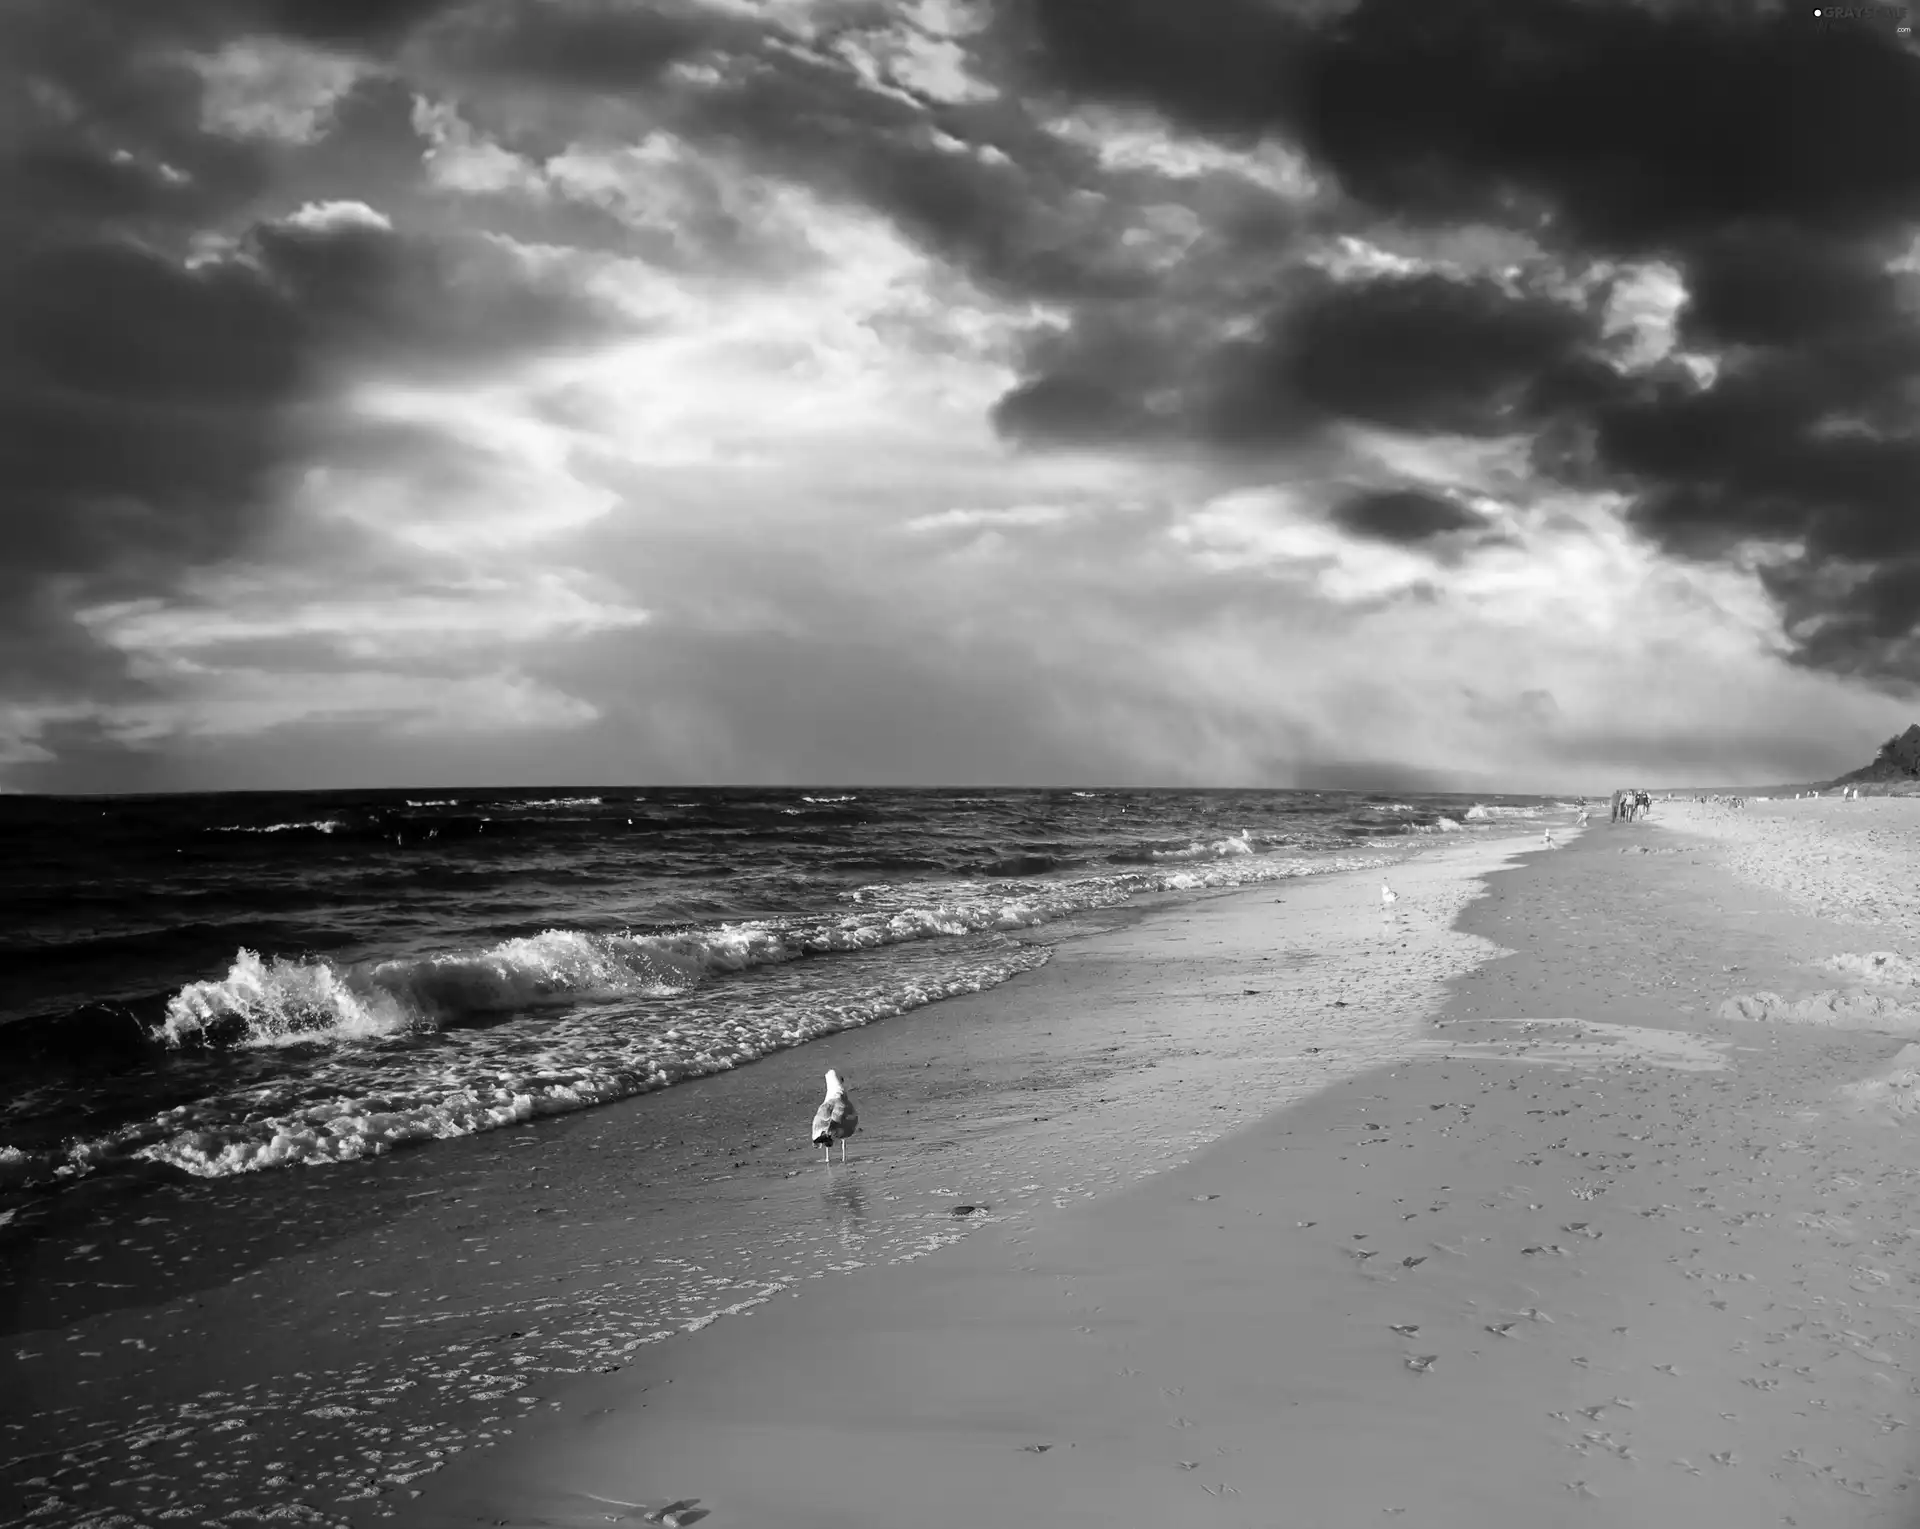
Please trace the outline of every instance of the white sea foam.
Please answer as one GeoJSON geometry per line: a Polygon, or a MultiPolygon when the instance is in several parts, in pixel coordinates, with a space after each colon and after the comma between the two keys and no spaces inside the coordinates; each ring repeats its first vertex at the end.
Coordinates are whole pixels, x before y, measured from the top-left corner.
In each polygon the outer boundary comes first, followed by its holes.
{"type": "Polygon", "coordinates": [[[996,937],[1147,893],[1241,887],[1316,873],[1378,868],[1385,857],[1337,856],[1311,860],[1252,853],[1245,834],[1204,846],[1210,857],[1165,867],[1059,880],[878,883],[858,890],[838,915],[715,925],[674,934],[610,935],[556,929],[470,953],[345,964],[321,958],[270,958],[242,949],[223,978],[186,985],[171,999],[159,1037],[174,1045],[323,1046],[295,1074],[195,1102],[58,1151],[0,1153],[0,1182],[58,1182],[136,1156],[206,1176],[365,1157],[405,1143],[469,1134],[663,1087],[957,993],[977,991],[1044,960],[1045,950],[996,937]],[[842,954],[861,965],[798,969],[775,990],[703,983],[707,976],[842,954]],[[465,1015],[530,1015],[489,1029],[448,1029],[427,1049],[381,1049],[391,1037],[441,1028],[465,1015]],[[883,962],[869,953],[898,946],[883,962]]]}
{"type": "Polygon", "coordinates": [[[981,991],[1046,961],[1048,950],[1020,945],[954,964],[945,971],[898,974],[868,994],[800,1005],[718,1005],[674,1014],[671,1029],[634,1023],[633,1015],[590,1011],[553,1023],[534,1038],[501,1030],[462,1032],[444,1038],[448,1049],[430,1068],[396,1076],[381,1093],[338,1092],[292,1108],[262,1110],[257,1089],[157,1117],[98,1141],[71,1147],[52,1175],[63,1178],[109,1159],[133,1156],[170,1165],[200,1177],[221,1177],[273,1167],[346,1161],[384,1153],[397,1146],[470,1134],[571,1111],[723,1071],[758,1057],[961,993],[981,991]]]}
{"type": "Polygon", "coordinates": [[[515,1012],[590,997],[668,990],[688,985],[699,960],[695,951],[673,951],[671,943],[552,929],[536,936],[506,941],[478,954],[341,965],[324,958],[264,959],[251,950],[240,949],[225,978],[188,984],[170,999],[159,1037],[172,1045],[213,1040],[248,1046],[274,1046],[323,1040],[354,1040],[426,1029],[469,1015],[515,1012]]]}
{"type": "Polygon", "coordinates": [[[813,804],[839,804],[853,801],[857,799],[854,794],[837,794],[839,795],[819,796],[803,795],[800,800],[813,804]]]}
{"type": "MultiPolygon", "coordinates": [[[[1522,821],[1538,819],[1554,808],[1543,805],[1490,805],[1476,803],[1463,814],[1464,821],[1479,823],[1503,821],[1522,821]]],[[[1573,804],[1555,804],[1559,810],[1573,810],[1573,804]]]]}
{"type": "Polygon", "coordinates": [[[0,1146],[0,1188],[26,1183],[33,1177],[34,1161],[24,1150],[8,1146],[0,1146]]]}
{"type": "Polygon", "coordinates": [[[331,834],[346,826],[342,820],[335,819],[285,822],[262,826],[240,825],[229,825],[217,826],[211,831],[227,833],[269,834],[305,830],[331,834]]]}
{"type": "Polygon", "coordinates": [[[1209,842],[1193,841],[1181,849],[1151,851],[1151,858],[1157,861],[1177,861],[1207,859],[1223,859],[1257,854],[1250,832],[1244,830],[1239,834],[1209,842]]]}

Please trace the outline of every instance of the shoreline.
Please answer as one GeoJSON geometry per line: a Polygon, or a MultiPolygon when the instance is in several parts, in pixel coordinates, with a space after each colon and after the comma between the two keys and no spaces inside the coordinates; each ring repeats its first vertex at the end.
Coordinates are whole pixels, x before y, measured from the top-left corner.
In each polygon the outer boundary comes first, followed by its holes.
{"type": "Polygon", "coordinates": [[[1602,831],[1495,872],[1458,921],[1485,957],[1452,974],[1417,1043],[1245,1124],[1185,1162],[1094,1199],[983,1227],[963,1245],[909,1269],[872,1268],[791,1292],[701,1337],[654,1346],[621,1373],[583,1380],[508,1444],[429,1481],[396,1515],[403,1524],[588,1524],[696,1497],[710,1527],[974,1523],[1007,1512],[1077,1523],[1272,1522],[1275,1512],[1329,1529],[1395,1517],[1431,1525],[1769,1523],[1912,1524],[1910,1310],[1894,1250],[1906,1239],[1901,1133],[1836,1101],[1900,1050],[1899,1035],[1733,1020],[1720,1007],[1743,982],[1792,986],[1818,961],[1870,951],[1880,930],[1839,927],[1723,870],[1724,854],[1668,813],[1621,842],[1602,831]]]}
{"type": "Polygon", "coordinates": [[[22,1299],[80,1307],[56,1324],[23,1304],[13,1331],[15,1368],[37,1411],[13,1437],[70,1459],[56,1473],[21,1464],[6,1474],[75,1520],[109,1509],[286,1509],[314,1523],[388,1512],[444,1461],[508,1437],[542,1401],[679,1337],[801,1281],[920,1258],[978,1230],[947,1214],[958,1199],[992,1205],[990,1215],[1043,1214],[1161,1168],[1281,1097],[1358,1066],[1396,1034],[1396,1012],[1481,951],[1449,934],[1452,903],[1432,904],[1425,886],[1466,894],[1462,861],[1495,863],[1531,841],[1478,836],[1423,847],[1392,870],[1405,894],[1398,933],[1448,953],[1424,975],[1378,971],[1387,946],[1373,871],[1304,876],[1126,911],[1091,933],[1062,932],[1049,963],[1004,985],[770,1055],[749,1066],[582,1112],[357,1163],[183,1187],[158,1178],[107,1206],[117,1237],[70,1249],[22,1299]],[[865,1185],[819,1177],[803,1136],[827,1065],[849,1073],[866,1120],[852,1153],[865,1185]],[[1277,1006],[1299,1005],[1331,973],[1354,988],[1346,1010],[1327,1009],[1303,1044],[1272,1055],[1260,1039],[1277,1006]],[[1287,933],[1279,948],[1242,951],[1215,930],[1249,908],[1287,933]],[[1226,1099],[1197,1129],[1179,1110],[1183,1090],[1226,1099]],[[1170,994],[1203,1024],[1174,1036],[1157,1004],[1170,994]],[[122,1227],[144,1215],[158,1232],[122,1227]]]}

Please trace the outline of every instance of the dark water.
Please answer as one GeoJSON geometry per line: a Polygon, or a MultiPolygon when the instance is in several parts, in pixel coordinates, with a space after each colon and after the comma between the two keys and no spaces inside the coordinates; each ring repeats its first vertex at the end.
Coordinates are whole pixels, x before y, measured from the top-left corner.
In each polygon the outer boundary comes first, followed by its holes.
{"type": "Polygon", "coordinates": [[[1348,867],[1403,835],[1474,830],[1545,813],[1543,799],[1301,792],[585,790],[268,793],[100,799],[0,798],[0,1209],[102,1172],[157,1170],[214,1178],[270,1167],[337,1161],[581,1108],[710,1073],[828,1033],[1002,981],[1046,957],[1019,931],[1146,894],[1177,894],[1348,867]]]}

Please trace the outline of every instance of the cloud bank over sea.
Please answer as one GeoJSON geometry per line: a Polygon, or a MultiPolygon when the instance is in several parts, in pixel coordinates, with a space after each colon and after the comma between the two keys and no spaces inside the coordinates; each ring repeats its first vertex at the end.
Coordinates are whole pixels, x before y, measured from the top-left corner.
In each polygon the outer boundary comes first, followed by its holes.
{"type": "Polygon", "coordinates": [[[1890,18],[1645,0],[1195,0],[1175,7],[1093,0],[660,0],[191,0],[163,7],[29,0],[0,22],[8,131],[0,169],[0,430],[11,492],[0,578],[0,782],[13,789],[98,790],[609,780],[1189,783],[1543,789],[1830,777],[1912,720],[1920,665],[1920,436],[1914,433],[1920,59],[1890,18]]]}

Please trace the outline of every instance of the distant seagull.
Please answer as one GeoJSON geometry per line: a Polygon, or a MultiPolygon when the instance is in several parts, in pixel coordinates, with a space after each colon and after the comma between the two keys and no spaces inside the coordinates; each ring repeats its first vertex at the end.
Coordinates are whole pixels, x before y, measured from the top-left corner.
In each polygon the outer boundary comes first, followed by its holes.
{"type": "Polygon", "coordinates": [[[1387,882],[1383,879],[1381,890],[1381,900],[1384,911],[1391,914],[1394,904],[1398,901],[1398,896],[1387,882]]]}
{"type": "Polygon", "coordinates": [[[1543,847],[1549,849],[1554,848],[1554,840],[1550,829],[1543,829],[1543,847]]]}
{"type": "Polygon", "coordinates": [[[836,1071],[828,1070],[825,1075],[827,1092],[813,1119],[811,1142],[826,1149],[826,1161],[831,1163],[831,1143],[838,1140],[841,1144],[842,1162],[846,1161],[845,1142],[858,1128],[858,1117],[854,1102],[836,1071]]]}

